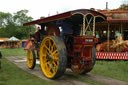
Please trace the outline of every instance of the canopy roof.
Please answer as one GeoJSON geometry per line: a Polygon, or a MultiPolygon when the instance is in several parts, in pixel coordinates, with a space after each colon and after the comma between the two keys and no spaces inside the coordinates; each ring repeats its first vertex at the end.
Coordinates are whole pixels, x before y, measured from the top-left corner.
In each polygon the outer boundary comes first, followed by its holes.
{"type": "Polygon", "coordinates": [[[13,36],[14,37],[9,38],[8,41],[19,41],[19,39],[13,36]]]}
{"type": "Polygon", "coordinates": [[[46,17],[47,18],[43,18],[36,20],[34,20],[34,21],[23,24],[23,26],[26,26],[36,24],[40,24],[54,21],[63,19],[68,18],[75,18],[75,20],[79,20],[77,19],[81,16],[85,16],[89,15],[94,16],[97,18],[98,18],[96,22],[102,21],[106,20],[106,16],[99,12],[91,10],[85,9],[81,9],[77,10],[70,11],[63,13],[52,16],[46,17]]]}
{"type": "Polygon", "coordinates": [[[9,39],[7,38],[0,38],[0,42],[4,42],[5,41],[9,39]]]}

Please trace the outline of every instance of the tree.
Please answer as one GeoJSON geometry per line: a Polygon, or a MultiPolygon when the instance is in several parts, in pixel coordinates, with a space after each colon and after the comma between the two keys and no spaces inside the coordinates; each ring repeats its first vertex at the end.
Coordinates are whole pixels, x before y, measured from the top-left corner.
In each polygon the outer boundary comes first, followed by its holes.
{"type": "Polygon", "coordinates": [[[13,15],[9,13],[0,12],[0,37],[10,37],[14,36],[20,39],[27,38],[29,37],[29,30],[31,29],[33,32],[35,30],[34,26],[24,27],[23,26],[24,23],[32,21],[32,17],[31,17],[27,15],[28,11],[29,10],[23,10],[19,11],[13,14],[13,15]]]}
{"type": "Polygon", "coordinates": [[[128,11],[128,4],[121,4],[119,8],[127,9],[128,11]]]}
{"type": "Polygon", "coordinates": [[[29,31],[30,29],[34,30],[34,27],[33,26],[29,27],[23,27],[23,25],[24,23],[32,21],[33,18],[29,16],[27,16],[28,10],[23,10],[19,11],[15,13],[14,12],[14,16],[13,19],[14,17],[14,22],[17,27],[17,32],[20,34],[15,34],[23,38],[27,38],[29,35],[29,31]]]}
{"type": "Polygon", "coordinates": [[[0,37],[10,37],[8,36],[10,32],[6,32],[8,31],[7,26],[11,24],[12,25],[14,25],[13,21],[13,17],[12,14],[8,13],[0,12],[0,37]]]}
{"type": "Polygon", "coordinates": [[[13,16],[15,24],[20,26],[24,24],[23,23],[29,22],[32,21],[33,18],[29,16],[27,16],[28,10],[21,10],[15,13],[14,14],[14,18],[13,16]]]}
{"type": "Polygon", "coordinates": [[[13,19],[13,16],[9,13],[0,12],[0,28],[5,27],[7,26],[5,25],[9,25],[7,24],[12,23],[13,19]]]}

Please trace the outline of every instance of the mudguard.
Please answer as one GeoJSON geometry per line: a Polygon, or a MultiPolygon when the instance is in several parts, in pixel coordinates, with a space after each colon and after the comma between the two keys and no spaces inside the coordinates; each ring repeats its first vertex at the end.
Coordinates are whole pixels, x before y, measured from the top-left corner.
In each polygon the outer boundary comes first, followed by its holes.
{"type": "Polygon", "coordinates": [[[32,46],[32,41],[28,41],[25,46],[24,49],[25,50],[29,50],[32,46]]]}

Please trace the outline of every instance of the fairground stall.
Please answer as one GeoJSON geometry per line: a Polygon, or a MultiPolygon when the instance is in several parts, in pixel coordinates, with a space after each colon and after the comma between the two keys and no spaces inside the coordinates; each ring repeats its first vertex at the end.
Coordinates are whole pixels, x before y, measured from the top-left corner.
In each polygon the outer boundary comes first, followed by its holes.
{"type": "Polygon", "coordinates": [[[99,41],[96,46],[96,48],[98,52],[96,54],[96,59],[102,59],[119,60],[128,60],[128,10],[125,10],[120,9],[116,10],[100,11],[104,14],[107,15],[107,22],[103,22],[103,23],[96,24],[96,35],[99,39],[99,41]]]}

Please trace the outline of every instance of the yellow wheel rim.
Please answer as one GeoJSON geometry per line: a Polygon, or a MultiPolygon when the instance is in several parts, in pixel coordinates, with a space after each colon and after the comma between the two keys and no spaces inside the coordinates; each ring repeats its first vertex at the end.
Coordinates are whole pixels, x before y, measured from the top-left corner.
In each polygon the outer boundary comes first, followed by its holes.
{"type": "Polygon", "coordinates": [[[28,50],[27,53],[27,64],[29,68],[32,68],[33,62],[33,55],[31,50],[28,50]]]}
{"type": "Polygon", "coordinates": [[[41,44],[40,51],[40,62],[42,70],[45,76],[49,78],[53,78],[55,75],[58,69],[59,62],[58,53],[58,49],[57,49],[55,41],[50,37],[46,37],[48,38],[45,38],[41,44]]]}

